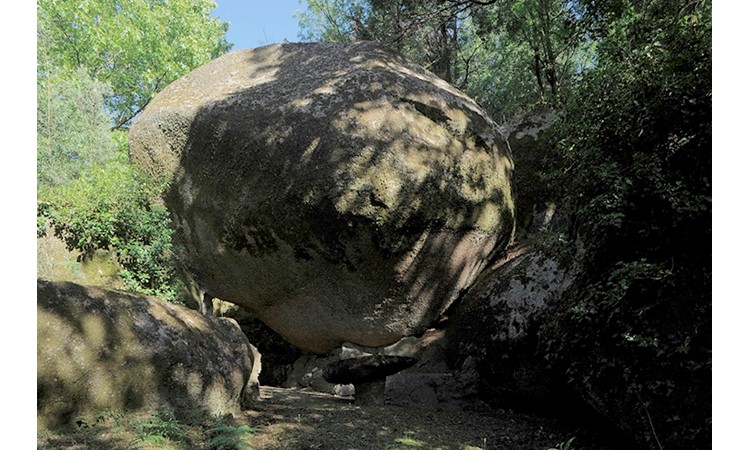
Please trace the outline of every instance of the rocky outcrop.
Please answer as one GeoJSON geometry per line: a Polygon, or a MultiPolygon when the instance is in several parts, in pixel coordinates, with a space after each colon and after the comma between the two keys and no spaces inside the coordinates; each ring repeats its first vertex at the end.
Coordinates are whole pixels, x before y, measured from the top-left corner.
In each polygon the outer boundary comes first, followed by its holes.
{"type": "Polygon", "coordinates": [[[48,280],[59,281],[67,281],[90,286],[106,286],[117,289],[124,289],[124,285],[119,275],[122,268],[118,262],[114,251],[97,249],[90,254],[82,254],[75,250],[69,250],[63,240],[55,235],[52,227],[47,224],[43,234],[37,236],[37,276],[48,280]]]}
{"type": "Polygon", "coordinates": [[[501,125],[502,132],[513,155],[515,168],[514,180],[517,227],[517,239],[523,239],[542,230],[562,230],[567,224],[567,215],[562,208],[559,189],[552,189],[543,178],[543,174],[547,173],[554,168],[550,157],[555,145],[546,138],[545,132],[553,125],[556,118],[555,111],[540,109],[535,111],[516,117],[501,125]]]}
{"type": "Polygon", "coordinates": [[[350,396],[354,395],[354,386],[350,384],[341,384],[331,383],[325,380],[323,376],[324,369],[330,364],[341,360],[341,349],[336,349],[329,354],[324,356],[309,354],[302,355],[293,364],[286,379],[280,386],[288,388],[297,388],[308,389],[344,397],[350,396]]]}
{"type": "MultiPolygon", "coordinates": [[[[467,358],[462,366],[456,370],[426,370],[422,367],[411,368],[388,377],[386,381],[385,391],[386,403],[396,405],[418,405],[422,406],[459,409],[476,406],[482,402],[478,397],[478,388],[479,376],[476,369],[476,361],[471,358],[467,358]]],[[[423,363],[430,361],[428,355],[420,355],[425,359],[419,361],[423,363]]]]}
{"type": "Polygon", "coordinates": [[[382,405],[385,401],[385,393],[386,377],[397,373],[415,364],[418,360],[414,357],[390,355],[370,355],[361,357],[344,359],[330,364],[323,370],[323,378],[330,383],[347,384],[353,384],[355,391],[355,400],[359,405],[374,404],[382,405]]]}
{"type": "Polygon", "coordinates": [[[214,415],[239,412],[241,405],[247,405],[256,393],[260,357],[233,320],[208,317],[183,307],[147,297],[66,283],[39,280],[37,286],[37,422],[39,430],[70,424],[77,416],[109,410],[153,410],[165,407],[173,409],[178,415],[199,412],[214,415]]]}
{"type": "Polygon", "coordinates": [[[467,294],[452,316],[446,331],[446,353],[449,365],[456,369],[465,365],[467,360],[475,361],[481,396],[488,401],[512,405],[539,404],[560,393],[560,386],[555,375],[551,372],[538,352],[539,328],[559,300],[580,273],[580,269],[571,258],[560,255],[554,256],[520,247],[509,253],[508,257],[489,268],[467,294]]]}
{"type": "Polygon", "coordinates": [[[175,81],[157,96],[130,129],[131,158],[149,173],[169,179],[172,185],[165,198],[185,252],[182,258],[206,292],[251,309],[267,324],[299,348],[323,355],[347,341],[373,347],[388,345],[404,336],[420,334],[470,285],[498,248],[503,248],[513,234],[515,213],[511,185],[513,165],[499,127],[475,102],[439,78],[370,42],[350,44],[283,44],[229,53],[175,81]]]}
{"type": "Polygon", "coordinates": [[[476,361],[471,358],[466,359],[461,367],[455,370],[449,369],[446,360],[444,330],[430,329],[419,337],[406,337],[389,346],[377,348],[365,347],[350,343],[346,343],[324,356],[308,354],[301,357],[294,363],[293,368],[283,386],[290,388],[302,388],[342,396],[357,396],[354,385],[326,381],[325,376],[326,369],[343,361],[354,360],[364,360],[375,357],[390,358],[401,357],[415,360],[414,365],[396,373],[384,376],[386,382],[375,392],[376,396],[365,399],[365,403],[376,399],[375,403],[383,403],[395,405],[412,405],[459,409],[476,407],[478,399],[478,386],[479,378],[476,368],[476,361]]]}
{"type": "MultiPolygon", "coordinates": [[[[259,377],[260,385],[280,387],[297,372],[297,363],[303,356],[301,351],[287,342],[279,335],[252,314],[241,308],[237,308],[226,312],[224,316],[232,318],[237,321],[245,335],[251,338],[254,344],[262,355],[263,367],[259,377]]],[[[295,384],[290,383],[287,387],[299,387],[295,384]]],[[[301,387],[306,387],[303,383],[299,383],[301,387]]],[[[308,379],[301,376],[299,380],[308,379]]]]}

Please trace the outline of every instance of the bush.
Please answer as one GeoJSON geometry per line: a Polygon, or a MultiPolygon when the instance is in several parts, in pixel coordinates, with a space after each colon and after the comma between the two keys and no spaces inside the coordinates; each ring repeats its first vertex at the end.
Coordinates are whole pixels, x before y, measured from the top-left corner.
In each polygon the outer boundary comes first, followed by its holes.
{"type": "Polygon", "coordinates": [[[64,241],[68,249],[81,252],[80,259],[90,258],[97,249],[113,250],[122,269],[119,274],[128,289],[174,301],[180,291],[172,259],[170,219],[167,210],[158,200],[162,185],[140,173],[128,162],[126,132],[110,131],[111,120],[104,106],[105,99],[112,91],[107,84],[93,79],[82,67],[68,73],[47,66],[38,73],[37,132],[38,194],[37,237],[45,236],[48,226],[64,241]]]}
{"type": "Polygon", "coordinates": [[[78,178],[83,170],[88,166],[104,164],[117,156],[118,146],[111,136],[109,118],[103,107],[105,98],[111,91],[107,84],[93,79],[80,67],[69,76],[64,76],[57,71],[53,71],[38,78],[37,101],[37,178],[40,186],[52,186],[66,184],[78,178]]]}
{"type": "Polygon", "coordinates": [[[642,448],[702,448],[710,446],[711,306],[711,35],[710,2],[697,1],[688,5],[672,0],[657,0],[645,8],[635,7],[628,1],[604,3],[598,7],[620,5],[606,12],[597,68],[585,73],[554,131],[558,141],[557,185],[566,187],[567,198],[576,211],[570,239],[586,246],[585,277],[565,298],[557,315],[541,330],[547,358],[592,405],[637,439],[642,448]]]}
{"type": "Polygon", "coordinates": [[[242,450],[246,448],[245,438],[252,433],[259,431],[259,429],[250,427],[246,425],[236,426],[228,424],[219,424],[206,431],[206,435],[211,438],[206,442],[206,448],[210,450],[242,450]]]}
{"type": "Polygon", "coordinates": [[[140,172],[128,163],[120,160],[101,166],[89,166],[82,172],[80,177],[71,183],[40,190],[39,215],[46,218],[52,226],[54,233],[64,241],[69,250],[79,250],[82,258],[89,258],[96,249],[113,250],[122,268],[120,274],[126,287],[136,292],[155,296],[172,301],[177,301],[178,283],[173,262],[171,219],[165,206],[158,200],[162,185],[140,172]]]}

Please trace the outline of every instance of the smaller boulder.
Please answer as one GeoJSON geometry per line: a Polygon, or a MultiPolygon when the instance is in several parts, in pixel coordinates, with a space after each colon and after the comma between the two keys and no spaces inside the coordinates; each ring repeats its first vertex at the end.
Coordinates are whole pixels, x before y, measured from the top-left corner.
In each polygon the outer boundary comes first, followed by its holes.
{"type": "Polygon", "coordinates": [[[403,356],[389,355],[372,355],[363,357],[346,359],[328,365],[323,372],[323,378],[330,383],[347,384],[353,384],[355,389],[355,401],[359,404],[384,404],[385,378],[413,365],[417,362],[416,358],[403,356]]]}
{"type": "Polygon", "coordinates": [[[148,297],[83,286],[72,283],[37,280],[37,425],[39,430],[55,428],[73,423],[76,417],[109,410],[127,411],[169,408],[180,418],[197,412],[214,416],[236,413],[256,395],[260,357],[234,320],[206,316],[187,308],[148,297]]]}
{"type": "Polygon", "coordinates": [[[529,406],[542,403],[559,393],[556,378],[538,352],[538,330],[564,293],[568,290],[579,275],[580,270],[575,261],[560,255],[554,256],[520,247],[510,252],[508,257],[486,271],[468,293],[454,313],[446,330],[446,353],[450,367],[457,369],[469,358],[476,359],[482,397],[491,403],[511,404],[517,406],[529,406]]]}
{"type": "Polygon", "coordinates": [[[340,348],[324,356],[309,354],[303,355],[294,362],[288,376],[281,386],[287,388],[295,388],[310,389],[314,391],[330,394],[342,397],[351,397],[354,393],[354,387],[350,384],[338,384],[330,383],[323,378],[323,374],[325,367],[335,362],[340,360],[340,348]]]}
{"type": "MultiPolygon", "coordinates": [[[[458,409],[463,409],[481,406],[482,402],[477,398],[479,377],[476,366],[476,361],[469,356],[459,370],[447,371],[426,371],[418,367],[419,363],[411,368],[386,378],[385,397],[388,404],[404,406],[413,405],[458,409]]],[[[430,354],[424,354],[423,357],[429,358],[430,354]]]]}

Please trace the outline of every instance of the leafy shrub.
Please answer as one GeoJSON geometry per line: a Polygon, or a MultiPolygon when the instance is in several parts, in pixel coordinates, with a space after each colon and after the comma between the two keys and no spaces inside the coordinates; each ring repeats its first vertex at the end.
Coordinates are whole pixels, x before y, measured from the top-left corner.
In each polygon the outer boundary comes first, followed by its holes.
{"type": "Polygon", "coordinates": [[[91,166],[86,168],[78,179],[68,184],[41,189],[38,214],[47,219],[52,226],[55,234],[64,241],[69,250],[79,250],[82,258],[90,257],[96,249],[113,250],[122,268],[120,275],[128,289],[172,301],[177,300],[178,284],[173,262],[171,221],[168,211],[157,198],[162,186],[126,162],[115,161],[103,166],[91,166]]]}
{"type": "Polygon", "coordinates": [[[212,437],[206,444],[207,448],[213,450],[242,450],[247,448],[243,438],[252,433],[259,431],[259,429],[250,427],[246,425],[239,426],[221,425],[207,430],[207,434],[212,437]]]}
{"type": "Polygon", "coordinates": [[[128,289],[174,301],[179,290],[172,257],[170,220],[168,212],[158,200],[162,185],[140,173],[128,162],[126,132],[110,130],[111,120],[104,106],[105,99],[112,91],[107,84],[94,79],[82,68],[66,72],[48,65],[45,45],[40,45],[40,68],[38,72],[37,133],[38,194],[37,237],[45,236],[49,224],[55,234],[64,241],[68,249],[80,251],[83,259],[90,258],[96,249],[113,250],[122,269],[119,275],[128,289]]]}
{"type": "Polygon", "coordinates": [[[707,447],[710,435],[711,186],[711,39],[710,2],[698,1],[687,4],[674,0],[657,0],[642,9],[628,1],[595,3],[604,18],[597,67],[583,74],[582,79],[556,128],[558,167],[562,168],[555,174],[575,212],[571,240],[586,244],[585,278],[566,296],[556,317],[550,319],[541,332],[547,358],[594,407],[612,419],[644,448],[707,447]]]}

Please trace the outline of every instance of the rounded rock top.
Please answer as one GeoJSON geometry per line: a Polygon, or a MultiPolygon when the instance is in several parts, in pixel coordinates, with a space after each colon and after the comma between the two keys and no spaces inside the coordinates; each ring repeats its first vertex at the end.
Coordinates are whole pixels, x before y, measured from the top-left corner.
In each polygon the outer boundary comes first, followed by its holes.
{"type": "Polygon", "coordinates": [[[164,199],[173,217],[182,260],[202,287],[212,294],[250,309],[285,338],[304,350],[323,354],[347,341],[367,346],[383,346],[425,330],[467,288],[495,252],[505,246],[514,232],[515,214],[511,184],[513,163],[499,127],[472,99],[434,75],[373,43],[283,44],[233,52],[219,58],[177,80],[156,96],[130,130],[130,157],[147,172],[171,181],[164,199]]]}

